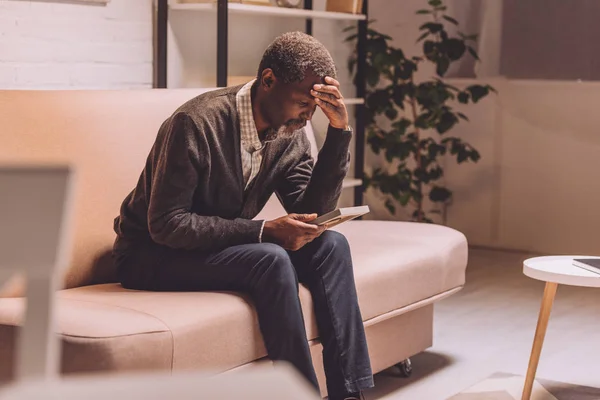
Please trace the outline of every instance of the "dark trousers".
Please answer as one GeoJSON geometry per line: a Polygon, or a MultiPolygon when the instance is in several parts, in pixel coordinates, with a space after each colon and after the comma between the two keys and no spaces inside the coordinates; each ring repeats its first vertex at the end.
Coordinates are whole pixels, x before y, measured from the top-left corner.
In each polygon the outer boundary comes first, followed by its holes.
{"type": "Polygon", "coordinates": [[[213,254],[171,249],[153,244],[129,246],[124,250],[115,250],[119,279],[124,287],[132,289],[163,291],[236,291],[248,294],[255,305],[264,342],[270,359],[290,362],[318,391],[318,385],[309,349],[298,293],[299,282],[307,286],[312,295],[323,355],[329,399],[344,399],[346,395],[374,386],[362,319],[357,300],[350,249],[344,236],[334,231],[326,231],[319,237],[296,252],[287,251],[277,245],[268,243],[234,246],[213,254]]]}

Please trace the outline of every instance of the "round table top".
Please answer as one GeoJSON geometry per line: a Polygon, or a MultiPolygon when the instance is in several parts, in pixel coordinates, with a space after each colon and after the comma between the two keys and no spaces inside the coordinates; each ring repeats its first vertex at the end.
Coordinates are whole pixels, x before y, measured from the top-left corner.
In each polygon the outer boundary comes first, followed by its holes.
{"type": "Polygon", "coordinates": [[[526,259],[524,262],[523,272],[526,276],[543,281],[575,286],[594,287],[600,287],[600,274],[595,273],[571,264],[574,258],[600,258],[596,256],[543,256],[526,259]]]}

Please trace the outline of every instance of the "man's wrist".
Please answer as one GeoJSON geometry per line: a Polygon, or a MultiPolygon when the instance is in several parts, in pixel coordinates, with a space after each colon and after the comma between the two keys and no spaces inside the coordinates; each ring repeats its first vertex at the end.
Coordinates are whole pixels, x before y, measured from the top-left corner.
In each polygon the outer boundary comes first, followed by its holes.
{"type": "Polygon", "coordinates": [[[342,131],[352,131],[352,129],[350,125],[348,124],[343,125],[343,126],[334,125],[330,123],[331,124],[329,124],[331,128],[342,131]]]}

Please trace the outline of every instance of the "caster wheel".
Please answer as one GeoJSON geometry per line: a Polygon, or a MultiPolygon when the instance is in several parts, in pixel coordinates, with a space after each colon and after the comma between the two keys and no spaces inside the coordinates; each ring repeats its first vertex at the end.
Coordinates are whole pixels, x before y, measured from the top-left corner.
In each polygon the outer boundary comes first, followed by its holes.
{"type": "Polygon", "coordinates": [[[401,376],[408,378],[412,375],[412,363],[410,359],[407,359],[395,365],[399,368],[401,376]]]}

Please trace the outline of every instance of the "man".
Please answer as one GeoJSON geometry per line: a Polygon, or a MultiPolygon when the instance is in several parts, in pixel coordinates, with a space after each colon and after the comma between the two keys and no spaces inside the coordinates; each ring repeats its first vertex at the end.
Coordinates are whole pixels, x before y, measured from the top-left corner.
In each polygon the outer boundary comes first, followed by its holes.
{"type": "Polygon", "coordinates": [[[334,62],[325,47],[311,36],[296,32],[279,36],[264,52],[256,80],[244,85],[205,93],[187,102],[162,124],[136,188],[127,196],[115,221],[116,240],[114,250],[120,283],[126,288],[161,291],[194,291],[231,290],[247,293],[254,302],[266,348],[271,359],[290,362],[319,390],[309,350],[298,293],[299,281],[311,290],[321,340],[329,397],[333,400],[359,398],[362,390],[374,386],[360,309],[357,300],[350,249],[343,235],[309,223],[313,218],[335,209],[348,167],[351,134],[346,108],[337,82],[334,62]],[[321,108],[329,120],[327,136],[314,168],[308,139],[302,129],[317,108],[321,108]],[[270,221],[253,220],[273,193],[277,194],[289,215],[270,221]]]}

